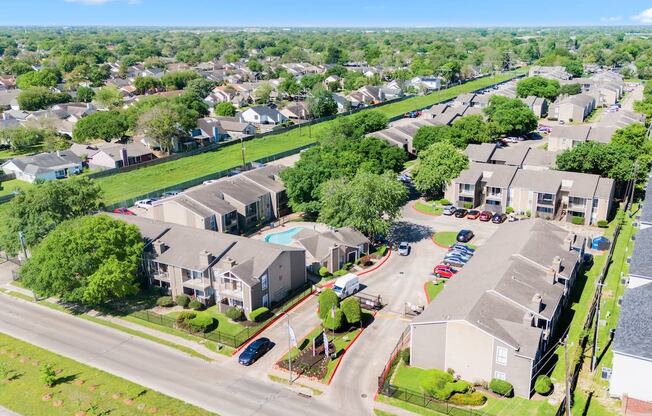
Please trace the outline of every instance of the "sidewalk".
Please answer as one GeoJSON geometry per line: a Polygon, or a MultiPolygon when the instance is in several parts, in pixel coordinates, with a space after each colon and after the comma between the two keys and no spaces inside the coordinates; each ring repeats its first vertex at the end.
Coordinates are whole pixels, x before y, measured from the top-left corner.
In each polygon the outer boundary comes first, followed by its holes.
{"type": "Polygon", "coordinates": [[[374,404],[374,408],[396,416],[417,416],[418,414],[404,409],[387,404],[383,402],[376,401],[374,404]]]}

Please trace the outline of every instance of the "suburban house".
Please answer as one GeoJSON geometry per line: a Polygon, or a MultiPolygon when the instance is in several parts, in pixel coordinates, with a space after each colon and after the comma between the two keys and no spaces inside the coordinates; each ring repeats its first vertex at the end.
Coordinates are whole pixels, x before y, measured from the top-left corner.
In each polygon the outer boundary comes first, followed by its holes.
{"type": "Polygon", "coordinates": [[[580,125],[558,126],[553,126],[548,137],[548,144],[547,149],[550,151],[558,151],[570,149],[581,143],[589,141],[593,141],[601,143],[609,143],[613,135],[617,129],[616,127],[605,127],[599,125],[580,125]]]}
{"type": "Polygon", "coordinates": [[[548,100],[541,97],[530,96],[521,99],[533,112],[538,118],[544,118],[548,113],[548,106],[549,108],[548,100]]]}
{"type": "Polygon", "coordinates": [[[82,144],[73,144],[69,150],[85,161],[90,168],[102,170],[120,168],[135,165],[155,159],[157,158],[148,147],[138,142],[131,142],[129,143],[111,143],[86,145],[82,144]]]}
{"type": "Polygon", "coordinates": [[[5,174],[15,174],[16,179],[32,183],[38,180],[46,181],[65,178],[82,172],[83,168],[81,159],[71,151],[58,151],[50,153],[42,153],[30,156],[15,158],[5,162],[0,166],[5,174]]]}
{"type": "Polygon", "coordinates": [[[386,99],[385,94],[381,87],[366,85],[357,90],[350,93],[348,98],[354,106],[360,106],[376,104],[383,103],[386,99]]]}
{"type": "Polygon", "coordinates": [[[423,93],[427,93],[441,89],[441,78],[434,76],[416,76],[409,81],[409,85],[414,87],[423,93]]]}
{"type": "Polygon", "coordinates": [[[282,109],[281,109],[280,113],[286,117],[291,120],[306,120],[310,118],[310,115],[308,107],[307,102],[303,101],[296,101],[290,103],[282,109]]]}
{"type": "Polygon", "coordinates": [[[579,94],[565,97],[560,99],[552,105],[548,115],[549,119],[565,122],[582,122],[596,107],[596,101],[594,97],[586,94],[579,94]]]}
{"type": "Polygon", "coordinates": [[[559,333],[557,324],[566,306],[580,266],[586,240],[554,224],[536,218],[505,224],[478,250],[470,261],[446,285],[445,290],[410,323],[410,365],[422,368],[453,369],[456,375],[471,382],[488,382],[493,379],[504,379],[513,385],[515,395],[527,398],[531,396],[535,379],[545,364],[544,358],[547,351],[555,346],[559,333]]]}
{"type": "Polygon", "coordinates": [[[388,128],[368,134],[368,136],[376,137],[385,141],[389,144],[401,148],[409,154],[416,154],[412,143],[414,137],[419,129],[425,126],[430,126],[441,125],[435,119],[415,118],[413,119],[402,119],[395,122],[388,128]]]}
{"type": "Polygon", "coordinates": [[[196,140],[200,140],[211,143],[215,143],[226,140],[237,139],[250,136],[256,133],[255,127],[249,123],[240,122],[237,118],[229,117],[208,117],[198,119],[197,124],[197,128],[191,132],[191,137],[196,140]]]}
{"type": "MultiPolygon", "coordinates": [[[[652,376],[652,349],[650,345],[652,338],[652,283],[627,289],[622,299],[622,306],[612,348],[613,353],[612,368],[609,384],[609,394],[623,401],[623,408],[633,408],[640,409],[641,413],[635,414],[650,414],[652,410],[652,392],[649,381],[652,376]]],[[[648,249],[645,256],[651,256],[648,249]]]]}
{"type": "Polygon", "coordinates": [[[260,307],[273,307],[283,302],[293,291],[303,287],[306,283],[305,252],[301,249],[273,244],[258,240],[167,223],[136,216],[111,215],[116,218],[137,226],[146,243],[143,259],[145,273],[151,285],[165,288],[173,298],[182,294],[194,297],[206,305],[217,304],[222,312],[231,307],[239,307],[248,313],[260,307]]]}
{"type": "Polygon", "coordinates": [[[278,175],[282,167],[277,166],[267,166],[261,168],[245,172],[230,178],[224,178],[212,183],[191,188],[178,195],[161,200],[148,210],[148,215],[157,220],[225,233],[237,234],[254,228],[258,225],[289,214],[287,195],[278,175]]]}
{"type": "Polygon", "coordinates": [[[269,124],[275,125],[280,124],[289,120],[287,117],[277,110],[268,106],[256,106],[249,108],[240,114],[241,122],[253,123],[254,125],[269,124]]]}
{"type": "MultiPolygon", "coordinates": [[[[461,207],[467,207],[501,213],[505,212],[508,206],[518,213],[529,213],[534,217],[541,217],[547,219],[564,219],[570,222],[575,217],[584,218],[589,225],[595,224],[600,220],[607,220],[611,212],[614,189],[614,180],[596,175],[553,170],[549,168],[550,159],[535,153],[529,159],[527,151],[519,165],[519,158],[508,158],[493,155],[489,156],[488,162],[480,163],[472,161],[468,169],[463,170],[445,189],[445,198],[461,207]],[[507,163],[491,163],[502,158],[512,160],[507,163]]],[[[478,151],[472,150],[470,159],[487,158],[478,151]]]]}
{"type": "Polygon", "coordinates": [[[331,274],[343,268],[346,263],[354,263],[360,258],[369,254],[370,240],[357,230],[347,227],[343,227],[321,233],[307,228],[304,228],[293,236],[296,243],[306,251],[306,259],[308,267],[312,273],[318,274],[321,267],[325,267],[331,274]]]}

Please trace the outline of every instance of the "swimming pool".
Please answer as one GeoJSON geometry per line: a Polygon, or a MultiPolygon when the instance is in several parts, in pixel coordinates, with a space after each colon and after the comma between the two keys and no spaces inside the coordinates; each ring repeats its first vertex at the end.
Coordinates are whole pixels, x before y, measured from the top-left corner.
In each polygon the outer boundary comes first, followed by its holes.
{"type": "Polygon", "coordinates": [[[292,237],[302,230],[302,227],[294,227],[287,230],[281,232],[270,234],[265,237],[265,241],[271,243],[285,245],[291,245],[294,240],[292,237]]]}

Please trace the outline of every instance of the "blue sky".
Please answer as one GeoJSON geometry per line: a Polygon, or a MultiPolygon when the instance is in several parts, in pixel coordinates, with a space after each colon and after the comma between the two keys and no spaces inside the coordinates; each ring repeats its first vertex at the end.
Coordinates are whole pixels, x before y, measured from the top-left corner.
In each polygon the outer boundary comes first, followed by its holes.
{"type": "Polygon", "coordinates": [[[295,26],[397,27],[476,26],[543,26],[652,24],[652,0],[422,0],[330,0],[326,1],[304,0],[248,0],[244,1],[222,0],[3,0],[0,25],[115,25],[130,26],[137,25],[158,26],[295,26]]]}

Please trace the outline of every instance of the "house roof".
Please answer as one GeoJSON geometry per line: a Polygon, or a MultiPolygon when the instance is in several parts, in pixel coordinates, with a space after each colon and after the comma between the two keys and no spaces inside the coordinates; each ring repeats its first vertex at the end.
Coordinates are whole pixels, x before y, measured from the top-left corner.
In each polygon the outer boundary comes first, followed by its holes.
{"type": "Polygon", "coordinates": [[[26,173],[31,175],[64,169],[70,167],[81,165],[82,161],[79,157],[70,151],[66,150],[50,153],[42,153],[31,156],[27,156],[13,159],[4,164],[12,163],[19,169],[26,173]]]}
{"type": "Polygon", "coordinates": [[[530,149],[529,147],[519,146],[520,147],[499,148],[495,151],[491,159],[494,163],[500,162],[506,165],[517,166],[521,166],[527,155],[530,149]]]}
{"type": "Polygon", "coordinates": [[[648,182],[646,186],[645,198],[642,203],[642,210],[640,216],[641,222],[648,223],[652,223],[652,171],[648,178],[648,182]]]}
{"type": "Polygon", "coordinates": [[[496,149],[496,145],[492,143],[484,143],[480,144],[469,144],[465,150],[465,152],[470,161],[477,162],[488,163],[491,159],[491,157],[496,149]]]}
{"type": "Polygon", "coordinates": [[[648,227],[638,231],[635,238],[635,243],[629,265],[629,274],[652,280],[652,228],[648,227]]]}
{"type": "Polygon", "coordinates": [[[537,148],[530,148],[530,150],[523,161],[523,166],[527,168],[528,167],[543,167],[551,169],[555,166],[556,162],[556,158],[559,152],[549,151],[537,148]]]}
{"type": "Polygon", "coordinates": [[[269,165],[260,168],[244,172],[240,176],[265,189],[271,192],[276,192],[274,193],[285,191],[285,188],[278,175],[283,168],[283,166],[275,165],[269,165]]]}
{"type": "Polygon", "coordinates": [[[652,360],[652,284],[647,284],[634,288],[630,288],[626,290],[623,299],[617,328],[614,339],[613,349],[614,353],[619,353],[652,360]]]}
{"type": "Polygon", "coordinates": [[[296,242],[300,245],[314,258],[320,260],[328,256],[332,247],[342,245],[353,247],[357,247],[362,244],[368,244],[369,240],[358,231],[348,227],[343,227],[335,230],[320,233],[307,229],[301,230],[296,236],[296,242]]]}
{"type": "MultiPolygon", "coordinates": [[[[550,271],[556,256],[561,260],[560,277],[568,279],[579,260],[579,252],[567,249],[566,237],[574,236],[564,229],[542,219],[529,219],[512,223],[507,223],[496,232],[485,245],[477,250],[473,257],[446,286],[435,302],[428,305],[422,314],[414,319],[413,324],[425,324],[433,322],[464,320],[492,335],[518,350],[519,354],[534,359],[538,349],[542,330],[524,323],[525,314],[530,313],[550,319],[559,305],[564,289],[563,283],[554,283],[550,271]],[[541,308],[534,309],[532,300],[537,295],[541,297],[541,308]]],[[[584,243],[584,238],[579,238],[573,243],[578,246],[584,243]]]]}

